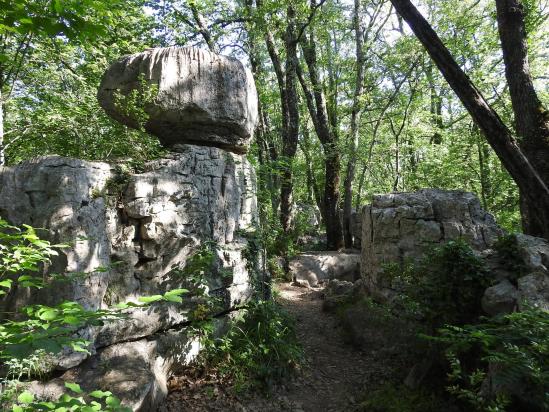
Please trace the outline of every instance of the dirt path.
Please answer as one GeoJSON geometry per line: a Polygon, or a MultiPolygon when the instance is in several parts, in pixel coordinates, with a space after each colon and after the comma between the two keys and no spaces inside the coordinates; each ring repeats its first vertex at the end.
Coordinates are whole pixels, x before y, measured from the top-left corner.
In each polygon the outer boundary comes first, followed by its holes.
{"type": "Polygon", "coordinates": [[[307,361],[302,372],[295,380],[279,388],[268,398],[255,394],[247,398],[237,398],[207,380],[198,382],[188,377],[179,377],[171,386],[178,389],[170,393],[163,411],[265,411],[344,412],[356,410],[357,400],[363,396],[368,383],[376,374],[372,355],[358,351],[343,342],[342,336],[338,320],[335,316],[322,311],[321,291],[281,284],[277,286],[280,292],[279,302],[297,319],[297,334],[304,348],[307,361]]]}

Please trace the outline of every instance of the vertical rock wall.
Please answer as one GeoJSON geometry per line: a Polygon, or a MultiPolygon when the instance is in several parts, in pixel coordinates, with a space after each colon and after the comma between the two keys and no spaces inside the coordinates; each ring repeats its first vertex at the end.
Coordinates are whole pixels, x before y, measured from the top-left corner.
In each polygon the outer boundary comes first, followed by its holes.
{"type": "MultiPolygon", "coordinates": [[[[13,312],[22,306],[34,303],[53,305],[66,301],[76,301],[89,310],[106,309],[118,303],[135,302],[142,296],[161,295],[170,290],[189,287],[184,270],[190,257],[207,244],[215,244],[214,264],[204,275],[209,295],[219,298],[227,309],[250,299],[261,275],[257,267],[259,256],[249,263],[244,257],[247,246],[246,233],[252,231],[258,219],[254,170],[245,157],[257,120],[257,94],[251,73],[238,60],[191,48],[171,47],[150,50],[120,59],[111,65],[104,75],[98,95],[100,103],[113,118],[131,127],[146,129],[173,151],[165,158],[147,163],[142,173],[125,173],[122,166],[53,156],[28,161],[16,166],[0,168],[0,215],[15,225],[27,224],[43,228],[41,236],[55,243],[69,243],[69,247],[42,270],[46,273],[79,274],[70,281],[58,282],[38,291],[15,287],[1,304],[3,310],[13,312]],[[137,91],[146,101],[136,101],[128,96],[137,91]]],[[[101,326],[84,328],[77,333],[89,341],[91,356],[67,351],[54,359],[57,368],[67,372],[47,384],[35,384],[33,390],[42,397],[57,397],[64,388],[63,381],[77,381],[85,389],[110,390],[134,410],[154,410],[167,392],[166,379],[172,368],[188,361],[197,353],[197,341],[187,337],[184,327],[200,298],[184,296],[184,303],[160,301],[146,308],[126,308],[124,317],[101,326]]]]}
{"type": "MultiPolygon", "coordinates": [[[[121,174],[114,165],[51,156],[0,169],[0,215],[16,225],[27,224],[46,229],[41,234],[53,242],[71,244],[45,271],[87,273],[71,282],[59,283],[32,293],[26,288],[14,291],[3,305],[11,310],[29,303],[56,304],[66,300],[75,300],[90,309],[106,308],[120,302],[135,301],[141,296],[162,294],[171,289],[184,287],[187,280],[174,273],[174,268],[184,268],[187,260],[206,240],[217,243],[217,267],[228,269],[230,277],[222,276],[220,269],[207,275],[211,295],[223,297],[227,308],[242,302],[251,296],[254,280],[242,253],[248,244],[242,232],[252,230],[257,219],[254,170],[244,156],[211,147],[185,145],[180,147],[181,152],[147,164],[143,174],[121,174]]],[[[176,340],[163,332],[187,320],[185,305],[158,303],[147,309],[132,309],[122,321],[106,323],[103,327],[81,331],[81,335],[93,341],[90,351],[97,354],[75,369],[69,370],[65,377],[85,380],[85,386],[115,389],[127,403],[141,409],[165,392],[165,378],[174,359],[185,359],[193,347],[182,332],[176,340]],[[121,370],[117,370],[128,380],[109,381],[109,375],[99,375],[91,365],[106,357],[112,361],[114,355],[121,370]],[[142,376],[138,386],[148,388],[146,392],[128,387],[133,378],[129,375],[142,376]],[[174,357],[165,357],[175,351],[174,357]]],[[[58,368],[72,368],[81,363],[86,356],[68,353],[58,359],[58,368]]]]}
{"type": "Polygon", "coordinates": [[[384,285],[379,275],[383,270],[384,265],[390,263],[403,263],[407,260],[413,261],[422,257],[426,251],[435,246],[457,238],[463,238],[476,250],[486,250],[504,233],[497,225],[492,215],[483,210],[478,199],[471,193],[460,191],[448,191],[436,189],[424,189],[417,192],[405,193],[396,193],[374,196],[372,204],[364,207],[362,214],[362,246],[361,273],[363,278],[371,291],[383,295],[389,294],[388,285],[384,285]]]}

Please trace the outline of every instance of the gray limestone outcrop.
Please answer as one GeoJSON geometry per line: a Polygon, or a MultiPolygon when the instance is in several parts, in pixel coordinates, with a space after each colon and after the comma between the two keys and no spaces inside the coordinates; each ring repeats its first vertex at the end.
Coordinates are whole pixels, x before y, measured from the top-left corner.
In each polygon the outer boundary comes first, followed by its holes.
{"type": "Polygon", "coordinates": [[[355,251],[352,250],[348,251],[331,251],[311,252],[301,253],[290,260],[290,270],[297,280],[307,284],[311,287],[318,287],[320,283],[333,279],[353,281],[360,277],[360,254],[355,251]]]}
{"type": "Polygon", "coordinates": [[[162,300],[145,307],[130,306],[123,311],[124,316],[100,325],[81,328],[76,334],[88,341],[90,355],[67,350],[52,360],[55,368],[66,371],[61,377],[44,384],[36,383],[31,387],[35,393],[49,397],[56,397],[64,390],[63,381],[75,381],[87,389],[110,390],[134,410],[154,411],[167,392],[166,382],[169,372],[192,359],[198,351],[197,342],[185,329],[195,309],[207,299],[204,294],[217,299],[221,311],[232,309],[251,298],[258,280],[261,255],[248,262],[246,233],[253,231],[258,218],[254,169],[244,155],[250,142],[257,120],[257,95],[252,75],[240,61],[193,48],[168,47],[124,57],[111,65],[104,75],[98,94],[99,103],[113,118],[130,127],[145,129],[173,151],[164,158],[147,163],[140,173],[130,173],[124,166],[52,156],[27,161],[12,167],[0,167],[0,216],[14,225],[27,224],[41,229],[40,236],[56,244],[69,244],[42,269],[44,273],[71,274],[65,281],[51,280],[49,287],[38,290],[15,286],[0,304],[4,314],[34,303],[52,305],[73,300],[89,310],[108,309],[119,303],[136,303],[145,296],[162,295],[176,288],[202,292],[183,296],[183,301],[162,300]],[[208,267],[186,272],[197,252],[207,257],[208,267]]]}
{"type": "Polygon", "coordinates": [[[257,94],[252,74],[239,60],[190,47],[175,47],[149,49],[141,53],[123,57],[111,65],[104,75],[98,93],[98,100],[107,113],[119,122],[134,128],[141,128],[158,137],[165,146],[172,147],[177,144],[186,143],[218,147],[239,153],[245,152],[250,142],[257,120],[257,94]],[[132,91],[136,91],[134,98],[130,97],[132,91]],[[141,112],[135,110],[136,103],[141,112]],[[130,109],[124,106],[130,104],[130,109]]]}
{"type": "Polygon", "coordinates": [[[448,191],[436,189],[424,189],[417,192],[405,193],[394,193],[374,196],[371,204],[364,207],[362,215],[362,248],[361,273],[371,291],[381,291],[389,285],[382,285],[380,274],[387,263],[403,263],[408,260],[414,261],[421,258],[428,249],[454,239],[463,238],[477,251],[489,249],[503,232],[497,225],[492,215],[482,210],[478,198],[471,193],[460,191],[448,191]]]}
{"type": "Polygon", "coordinates": [[[424,189],[413,193],[396,193],[374,196],[372,204],[364,207],[362,217],[362,242],[361,275],[370,294],[381,301],[390,300],[394,295],[394,288],[383,275],[384,265],[411,263],[421,259],[428,250],[438,245],[460,238],[466,241],[478,256],[482,258],[495,281],[485,292],[482,301],[484,312],[493,315],[519,310],[528,305],[534,305],[545,309],[549,308],[549,244],[546,240],[522,234],[512,235],[508,241],[512,244],[516,255],[512,264],[495,249],[496,241],[505,234],[490,214],[481,209],[479,200],[474,194],[461,191],[448,191],[436,189],[424,189]]]}
{"type": "MultiPolygon", "coordinates": [[[[71,244],[43,271],[58,273],[83,273],[69,282],[59,282],[38,291],[22,288],[14,290],[2,304],[12,311],[30,303],[57,304],[63,301],[76,301],[88,309],[104,309],[122,302],[137,302],[139,297],[165,293],[171,289],[188,288],[189,281],[180,270],[207,240],[217,244],[212,270],[205,278],[210,295],[222,298],[226,309],[246,300],[252,295],[254,278],[249,263],[241,256],[248,243],[242,233],[253,229],[257,216],[254,170],[244,156],[212,147],[183,145],[180,152],[146,164],[143,173],[124,173],[119,166],[53,156],[25,162],[17,166],[0,168],[0,215],[15,225],[27,224],[44,229],[40,235],[53,242],[71,244]]],[[[89,349],[93,356],[80,365],[87,355],[67,353],[57,359],[57,369],[70,369],[66,376],[74,376],[102,389],[109,380],[96,370],[92,375],[86,371],[90,364],[115,356],[122,377],[131,372],[147,381],[139,395],[124,398],[135,410],[153,410],[146,406],[162,398],[166,391],[163,379],[176,360],[167,354],[174,346],[164,344],[169,329],[186,323],[189,311],[199,302],[194,298],[184,296],[184,303],[156,303],[147,308],[131,308],[126,310],[126,317],[98,327],[81,330],[79,334],[92,342],[89,349]],[[140,356],[148,359],[146,364],[134,359],[140,356]]],[[[183,336],[178,342],[185,343],[189,340],[183,336]]]]}

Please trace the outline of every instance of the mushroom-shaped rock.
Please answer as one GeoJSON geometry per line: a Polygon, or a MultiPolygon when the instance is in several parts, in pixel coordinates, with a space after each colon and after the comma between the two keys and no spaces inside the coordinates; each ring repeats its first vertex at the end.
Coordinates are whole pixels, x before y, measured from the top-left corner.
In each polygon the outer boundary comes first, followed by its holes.
{"type": "Polygon", "coordinates": [[[99,103],[111,117],[130,127],[141,128],[158,137],[163,145],[169,147],[187,143],[218,147],[240,153],[245,152],[250,141],[257,121],[257,94],[252,74],[239,60],[190,47],[153,48],[137,54],[126,56],[113,63],[104,74],[98,93],[99,103]]]}

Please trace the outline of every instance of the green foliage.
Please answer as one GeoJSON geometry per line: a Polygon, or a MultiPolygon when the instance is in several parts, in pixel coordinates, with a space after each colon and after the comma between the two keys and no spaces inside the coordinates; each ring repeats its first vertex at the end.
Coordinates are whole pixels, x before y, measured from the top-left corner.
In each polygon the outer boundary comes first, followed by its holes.
{"type": "Polygon", "coordinates": [[[241,315],[231,323],[227,334],[222,337],[215,338],[210,335],[203,339],[205,350],[202,356],[207,366],[217,369],[223,375],[233,380],[235,390],[239,391],[254,388],[268,389],[274,384],[281,382],[295,371],[302,359],[302,349],[297,339],[295,331],[295,323],[292,317],[273,301],[259,301],[251,303],[243,310],[241,315]]]}
{"type": "Polygon", "coordinates": [[[113,396],[111,392],[107,391],[96,390],[86,394],[78,384],[67,382],[64,386],[76,395],[75,396],[65,393],[57,401],[35,401],[34,395],[27,391],[22,392],[17,398],[17,402],[12,407],[12,412],[54,411],[59,412],[63,411],[82,412],[131,412],[131,408],[122,406],[120,401],[117,397],[113,396]],[[90,399],[88,402],[85,397],[90,399]]]}
{"type": "MultiPolygon", "coordinates": [[[[128,411],[110,392],[94,391],[87,394],[91,401],[83,400],[84,393],[77,384],[67,384],[67,388],[81,396],[76,397],[66,394],[56,401],[36,401],[30,392],[20,390],[24,385],[19,381],[36,377],[44,377],[50,372],[55,355],[67,348],[76,352],[88,352],[88,341],[78,336],[77,332],[86,326],[98,326],[109,320],[118,319],[123,316],[120,310],[130,307],[143,306],[159,301],[182,303],[181,295],[187,293],[187,289],[174,289],[162,294],[139,298],[142,304],[127,303],[119,305],[117,310],[87,310],[75,302],[63,302],[54,306],[38,305],[23,306],[18,317],[3,319],[0,323],[0,357],[5,375],[0,382],[3,388],[0,394],[0,407],[10,409],[15,412],[41,410],[48,411],[128,411]]],[[[50,257],[58,255],[58,249],[68,246],[63,244],[53,245],[49,242],[39,238],[35,229],[27,225],[20,228],[10,225],[0,217],[0,284],[2,294],[6,294],[16,285],[20,288],[40,288],[49,286],[47,277],[38,277],[31,274],[39,271],[41,266],[50,263],[50,257]]]]}
{"type": "Polygon", "coordinates": [[[513,274],[515,279],[516,279],[526,274],[524,272],[526,268],[519,249],[516,235],[512,234],[501,236],[494,244],[494,248],[498,254],[498,256],[503,262],[507,270],[508,270],[513,274]]]}
{"type": "Polygon", "coordinates": [[[44,283],[43,278],[34,276],[27,274],[23,275],[23,272],[29,273],[38,271],[40,264],[50,263],[50,257],[59,255],[56,249],[62,248],[68,246],[63,244],[53,245],[49,242],[38,237],[35,229],[30,226],[25,225],[21,228],[10,225],[5,220],[0,217],[0,289],[0,296],[6,294],[11,288],[16,281],[23,287],[43,287],[44,283]],[[11,276],[16,274],[20,275],[15,277],[11,276]]]}
{"type": "Polygon", "coordinates": [[[217,244],[212,241],[205,241],[197,251],[196,251],[187,259],[183,268],[174,268],[171,273],[176,277],[185,279],[193,289],[193,293],[198,293],[201,295],[207,294],[207,277],[211,272],[215,270],[217,244]]]}
{"type": "Polygon", "coordinates": [[[484,319],[482,323],[460,327],[452,326],[440,329],[438,337],[430,338],[445,345],[451,367],[449,391],[479,411],[496,411],[509,410],[533,410],[545,411],[549,409],[549,313],[543,309],[533,308],[490,319],[484,319]]]}
{"type": "Polygon", "coordinates": [[[87,346],[89,342],[84,339],[76,337],[74,333],[86,325],[101,325],[104,321],[117,318],[119,314],[104,310],[92,311],[86,310],[76,302],[64,302],[55,306],[33,305],[22,308],[21,312],[25,315],[23,320],[5,320],[0,323],[0,358],[9,359],[13,358],[22,359],[31,355],[36,351],[42,350],[48,353],[55,354],[60,352],[66,346],[77,352],[87,352],[87,346]]]}
{"type": "Polygon", "coordinates": [[[399,280],[403,285],[404,296],[408,299],[408,304],[418,311],[425,321],[434,329],[447,324],[464,324],[475,320],[482,312],[480,304],[484,291],[490,284],[490,278],[480,258],[476,256],[464,240],[456,240],[430,250],[418,265],[412,268],[408,267],[403,273],[399,280]]]}
{"type": "Polygon", "coordinates": [[[122,113],[125,117],[131,121],[135,127],[141,130],[145,130],[145,126],[149,118],[149,115],[147,111],[154,102],[158,94],[158,86],[152,83],[146,79],[144,74],[141,73],[138,77],[136,87],[131,89],[129,92],[123,93],[118,89],[114,94],[114,104],[118,112],[122,113]]]}
{"type": "Polygon", "coordinates": [[[267,269],[269,272],[272,279],[279,280],[289,280],[284,272],[284,271],[280,265],[277,258],[275,257],[270,257],[267,261],[267,269]]]}

